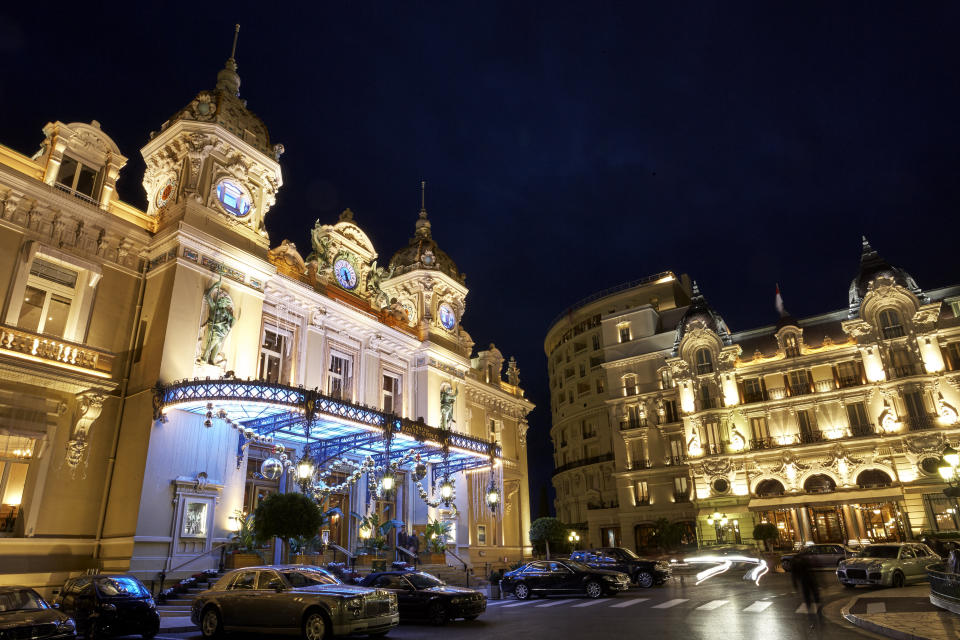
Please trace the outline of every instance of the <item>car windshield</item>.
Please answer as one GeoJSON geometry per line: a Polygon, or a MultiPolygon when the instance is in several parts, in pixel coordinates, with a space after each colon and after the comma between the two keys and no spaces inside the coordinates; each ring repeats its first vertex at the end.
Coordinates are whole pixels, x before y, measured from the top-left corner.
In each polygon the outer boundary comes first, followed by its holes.
{"type": "Polygon", "coordinates": [[[288,582],[295,588],[319,585],[324,585],[341,584],[340,580],[329,572],[318,569],[312,570],[293,570],[281,572],[288,582]]]}
{"type": "Polygon", "coordinates": [[[624,556],[630,559],[641,559],[638,555],[631,550],[626,548],[621,548],[613,552],[614,555],[619,555],[624,556]]]}
{"type": "Polygon", "coordinates": [[[577,571],[592,571],[592,568],[577,561],[573,560],[566,560],[562,563],[570,568],[577,571]]]}
{"type": "Polygon", "coordinates": [[[417,589],[427,589],[444,585],[445,583],[439,579],[429,574],[421,572],[404,574],[405,576],[413,585],[417,589]]]}
{"type": "Polygon", "coordinates": [[[897,558],[899,553],[899,547],[893,546],[869,546],[859,553],[861,557],[876,558],[897,558]]]}
{"type": "Polygon", "coordinates": [[[17,589],[11,590],[0,591],[0,613],[7,612],[29,610],[40,610],[49,608],[46,602],[35,592],[29,589],[17,589]]]}
{"type": "Polygon", "coordinates": [[[145,597],[149,595],[145,589],[137,579],[129,576],[113,576],[115,577],[102,578],[95,580],[96,587],[101,596],[108,597],[145,597]]]}

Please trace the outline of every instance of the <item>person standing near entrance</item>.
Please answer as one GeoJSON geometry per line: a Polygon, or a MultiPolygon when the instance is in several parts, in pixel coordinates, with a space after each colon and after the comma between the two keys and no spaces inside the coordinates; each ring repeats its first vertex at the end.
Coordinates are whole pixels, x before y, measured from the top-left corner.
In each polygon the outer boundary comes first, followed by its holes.
{"type": "Polygon", "coordinates": [[[820,602],[819,585],[814,571],[807,554],[800,553],[795,555],[790,568],[793,585],[801,591],[809,613],[819,612],[820,607],[820,602]]]}

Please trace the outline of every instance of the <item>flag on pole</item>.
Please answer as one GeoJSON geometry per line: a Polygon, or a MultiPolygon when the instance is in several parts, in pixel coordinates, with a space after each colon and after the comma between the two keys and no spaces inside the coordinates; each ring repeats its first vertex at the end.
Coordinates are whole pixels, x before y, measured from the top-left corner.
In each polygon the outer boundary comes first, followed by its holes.
{"type": "Polygon", "coordinates": [[[782,316],[786,315],[783,300],[779,288],[778,282],[776,285],[776,289],[775,306],[780,315],[782,316]]]}

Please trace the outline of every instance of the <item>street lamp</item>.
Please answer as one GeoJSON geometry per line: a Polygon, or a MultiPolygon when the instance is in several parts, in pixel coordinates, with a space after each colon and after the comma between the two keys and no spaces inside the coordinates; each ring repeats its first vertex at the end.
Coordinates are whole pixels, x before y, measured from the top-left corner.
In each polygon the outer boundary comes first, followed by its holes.
{"type": "Polygon", "coordinates": [[[314,470],[314,465],[309,455],[305,454],[298,463],[297,468],[297,473],[298,477],[301,481],[305,481],[312,477],[314,470]]]}
{"type": "Polygon", "coordinates": [[[941,455],[944,460],[951,467],[955,469],[960,465],[960,452],[948,445],[943,451],[941,455]]]}
{"type": "Polygon", "coordinates": [[[393,490],[395,485],[395,479],[392,471],[387,470],[384,474],[381,480],[381,489],[385,492],[389,492],[393,490]]]}
{"type": "Polygon", "coordinates": [[[500,501],[500,495],[499,488],[492,481],[487,490],[486,500],[488,505],[492,511],[496,511],[500,501]]]}
{"type": "Polygon", "coordinates": [[[571,530],[568,535],[568,540],[571,544],[575,545],[580,539],[580,535],[575,531],[571,530]]]}
{"type": "Polygon", "coordinates": [[[449,479],[445,479],[443,483],[440,486],[440,493],[441,497],[445,503],[449,503],[453,497],[454,487],[453,483],[449,479]]]}

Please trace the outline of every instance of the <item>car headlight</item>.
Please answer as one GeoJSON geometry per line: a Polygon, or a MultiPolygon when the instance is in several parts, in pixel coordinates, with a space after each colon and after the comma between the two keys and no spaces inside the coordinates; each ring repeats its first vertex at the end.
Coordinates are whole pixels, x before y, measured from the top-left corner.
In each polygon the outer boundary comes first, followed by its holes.
{"type": "Polygon", "coordinates": [[[460,597],[456,597],[451,599],[451,604],[456,605],[464,603],[464,599],[460,597]]]}
{"type": "Polygon", "coordinates": [[[347,600],[345,604],[346,608],[351,611],[354,617],[360,617],[362,613],[363,605],[363,597],[354,597],[347,600]]]}
{"type": "Polygon", "coordinates": [[[618,577],[614,575],[605,575],[604,574],[603,579],[610,581],[617,581],[618,577]]]}
{"type": "Polygon", "coordinates": [[[69,618],[65,619],[57,622],[57,632],[71,632],[75,630],[75,624],[73,620],[69,618]]]}

